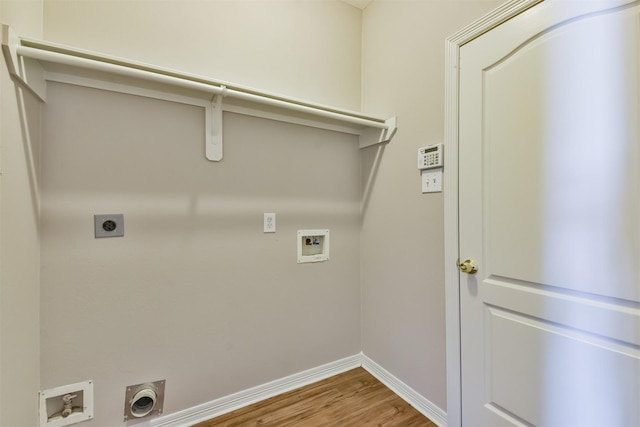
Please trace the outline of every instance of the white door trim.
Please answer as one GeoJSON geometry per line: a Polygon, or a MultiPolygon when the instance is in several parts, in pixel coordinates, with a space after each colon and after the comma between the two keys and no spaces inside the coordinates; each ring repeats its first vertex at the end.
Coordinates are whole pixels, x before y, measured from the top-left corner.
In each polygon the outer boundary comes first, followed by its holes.
{"type": "Polygon", "coordinates": [[[462,418],[460,338],[460,308],[459,273],[455,264],[459,256],[458,211],[458,124],[459,102],[459,60],[460,48],[465,44],[544,0],[511,0],[503,5],[446,39],[445,80],[445,144],[447,153],[444,157],[445,165],[444,191],[445,227],[445,276],[446,320],[447,391],[447,427],[460,427],[462,418]]]}

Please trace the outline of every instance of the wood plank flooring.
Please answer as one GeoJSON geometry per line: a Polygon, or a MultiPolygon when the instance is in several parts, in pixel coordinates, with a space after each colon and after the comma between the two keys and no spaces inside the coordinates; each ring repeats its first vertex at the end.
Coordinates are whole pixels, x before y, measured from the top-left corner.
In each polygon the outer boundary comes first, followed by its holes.
{"type": "Polygon", "coordinates": [[[257,403],[252,405],[197,424],[191,427],[248,427],[252,426],[271,427],[309,426],[314,427],[367,427],[438,427],[436,425],[390,390],[363,368],[357,368],[338,375],[257,403]]]}

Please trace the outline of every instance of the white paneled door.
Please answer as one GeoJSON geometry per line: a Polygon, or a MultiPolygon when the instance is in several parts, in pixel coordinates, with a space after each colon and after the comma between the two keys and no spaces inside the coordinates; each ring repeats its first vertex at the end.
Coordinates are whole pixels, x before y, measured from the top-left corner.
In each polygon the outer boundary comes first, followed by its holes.
{"type": "Polygon", "coordinates": [[[529,9],[460,48],[459,157],[459,254],[461,261],[472,260],[479,271],[460,272],[461,390],[463,426],[575,426],[640,427],[640,90],[640,1],[547,0],[529,9]]]}

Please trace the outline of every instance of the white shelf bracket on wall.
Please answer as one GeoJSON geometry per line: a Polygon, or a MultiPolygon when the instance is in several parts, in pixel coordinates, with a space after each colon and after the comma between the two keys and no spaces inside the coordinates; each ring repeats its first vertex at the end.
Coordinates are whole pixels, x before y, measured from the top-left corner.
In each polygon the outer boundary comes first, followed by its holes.
{"type": "Polygon", "coordinates": [[[222,160],[223,154],[223,117],[222,100],[223,94],[215,96],[214,100],[206,107],[206,116],[207,120],[205,120],[206,133],[205,152],[206,158],[211,161],[218,161],[222,160]]]}
{"type": "Polygon", "coordinates": [[[20,57],[17,52],[17,49],[20,45],[20,40],[18,36],[11,31],[8,25],[2,25],[2,49],[7,65],[8,70],[13,80],[22,87],[44,102],[46,101],[46,84],[44,71],[38,62],[28,58],[20,57]]]}
{"type": "Polygon", "coordinates": [[[205,110],[205,156],[212,161],[220,161],[223,157],[223,112],[227,111],[358,135],[360,148],[390,142],[397,129],[397,119],[393,117],[386,120],[354,112],[261,91],[190,74],[47,42],[18,37],[7,25],[2,25],[2,50],[12,79],[23,88],[46,103],[46,81],[55,81],[199,106],[205,110]]]}
{"type": "Polygon", "coordinates": [[[359,144],[360,148],[363,148],[382,143],[390,142],[397,130],[397,119],[395,116],[385,121],[386,127],[380,129],[371,127],[365,128],[359,137],[359,144]]]}

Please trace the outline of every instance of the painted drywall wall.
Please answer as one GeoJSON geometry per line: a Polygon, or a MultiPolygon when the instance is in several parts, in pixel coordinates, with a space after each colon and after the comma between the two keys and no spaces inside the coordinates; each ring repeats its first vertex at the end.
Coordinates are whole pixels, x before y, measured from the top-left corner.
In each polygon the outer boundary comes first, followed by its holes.
{"type": "Polygon", "coordinates": [[[399,0],[395,1],[373,1],[363,13],[362,109],[371,113],[384,116],[395,113],[399,118],[399,130],[392,143],[382,149],[371,147],[362,152],[363,204],[361,245],[362,281],[362,336],[364,353],[440,408],[446,411],[446,386],[444,272],[443,193],[421,194],[420,174],[416,167],[417,149],[422,146],[442,142],[444,135],[444,58],[445,38],[502,3],[487,0],[443,1],[431,0],[417,1],[399,0]]]}
{"type": "Polygon", "coordinates": [[[361,13],[359,9],[337,0],[310,1],[306,0],[242,0],[238,1],[190,0],[154,1],[150,0],[123,1],[45,0],[44,37],[48,40],[240,84],[280,94],[354,110],[360,107],[360,77],[361,13]]]}
{"type": "MultiPolygon", "coordinates": [[[[359,236],[360,196],[359,150],[355,136],[228,113],[224,113],[224,160],[217,164],[204,159],[204,111],[197,107],[50,82],[43,112],[42,216],[41,383],[46,388],[93,379],[95,391],[95,426],[122,425],[125,386],[147,381],[167,379],[164,413],[171,413],[360,352],[359,236]],[[296,264],[297,229],[322,228],[331,229],[331,258],[327,263],[296,264]],[[124,238],[94,239],[93,214],[124,213],[124,238]],[[263,234],[263,212],[277,213],[277,233],[263,234]]],[[[297,51],[290,65],[297,75],[287,87],[280,58],[264,66],[239,60],[224,64],[253,79],[274,83],[263,88],[310,99],[316,93],[351,107],[359,105],[359,59],[345,61],[326,52],[351,50],[354,57],[359,58],[360,12],[340,2],[286,2],[267,9],[257,3],[254,20],[272,22],[262,32],[253,32],[253,20],[231,24],[221,17],[240,2],[192,2],[188,18],[183,2],[117,2],[54,2],[45,3],[45,39],[198,72],[167,51],[164,32],[182,20],[184,32],[206,35],[212,21],[201,16],[219,17],[214,23],[230,29],[222,46],[190,50],[187,59],[205,61],[207,74],[215,77],[219,58],[227,48],[243,59],[266,39],[278,39],[279,51],[297,51]],[[112,36],[112,28],[146,20],[149,15],[155,18],[145,28],[144,39],[120,40],[117,35],[108,47],[102,37],[112,36]],[[109,31],[75,25],[76,21],[91,21],[97,10],[109,31]],[[300,22],[325,31],[320,41],[299,29],[300,22]],[[334,29],[335,21],[349,23],[345,33],[334,29]],[[356,87],[347,98],[336,87],[356,87]],[[295,27],[290,24],[292,8],[297,13],[295,27]],[[294,32],[281,39],[282,27],[294,32]],[[239,36],[250,40],[233,42],[239,36]]],[[[240,19],[240,10],[227,19],[240,19]]]]}
{"type": "MultiPolygon", "coordinates": [[[[39,161],[40,129],[40,104],[28,93],[18,89],[10,78],[3,58],[0,67],[0,178],[0,426],[37,426],[37,410],[39,383],[39,287],[38,190],[37,186],[39,161]]],[[[11,1],[3,0],[0,4],[0,21],[30,37],[41,37],[42,27],[42,1],[11,1]]]]}
{"type": "Polygon", "coordinates": [[[354,136],[233,114],[225,114],[225,159],[219,163],[208,162],[203,155],[203,112],[196,107],[60,84],[50,84],[43,117],[42,220],[42,387],[46,388],[93,379],[95,391],[95,426],[114,426],[122,421],[125,386],[166,378],[165,413],[171,413],[360,352],[359,310],[359,178],[357,141],[354,136]],[[296,264],[297,229],[326,228],[331,229],[331,260],[315,264],[296,264]],[[124,213],[125,237],[94,239],[93,214],[124,213]],[[263,212],[277,213],[277,233],[263,234],[263,212]]]}

